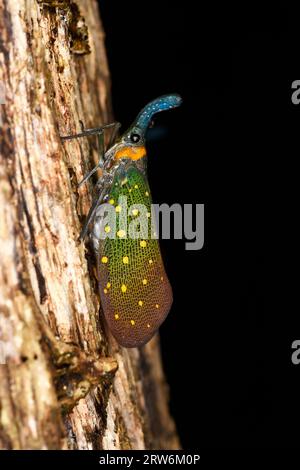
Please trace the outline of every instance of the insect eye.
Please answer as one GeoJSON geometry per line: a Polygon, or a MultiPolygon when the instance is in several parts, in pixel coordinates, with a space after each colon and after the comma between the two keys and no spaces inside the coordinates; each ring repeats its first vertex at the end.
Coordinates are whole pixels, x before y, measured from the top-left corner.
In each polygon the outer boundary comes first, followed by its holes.
{"type": "Polygon", "coordinates": [[[130,135],[130,139],[133,143],[137,143],[139,142],[141,138],[139,134],[135,133],[134,133],[130,135]]]}

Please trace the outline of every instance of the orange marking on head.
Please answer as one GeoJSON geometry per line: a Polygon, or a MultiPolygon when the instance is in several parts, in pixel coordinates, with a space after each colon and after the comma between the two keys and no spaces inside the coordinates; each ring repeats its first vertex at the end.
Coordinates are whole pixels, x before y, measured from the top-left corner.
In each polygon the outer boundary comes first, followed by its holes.
{"type": "Polygon", "coordinates": [[[135,161],[140,159],[146,155],[146,150],[144,146],[134,147],[129,146],[125,146],[116,152],[115,157],[116,159],[127,158],[135,161]]]}

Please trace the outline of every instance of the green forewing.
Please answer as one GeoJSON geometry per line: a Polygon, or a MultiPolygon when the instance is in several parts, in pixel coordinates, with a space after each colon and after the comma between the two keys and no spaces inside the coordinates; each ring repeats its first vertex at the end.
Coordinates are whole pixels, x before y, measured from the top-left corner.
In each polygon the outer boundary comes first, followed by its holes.
{"type": "MultiPolygon", "coordinates": [[[[128,347],[135,347],[143,345],[152,337],[169,312],[172,302],[172,290],[166,274],[160,252],[158,240],[151,238],[151,194],[146,178],[133,164],[125,173],[116,172],[109,196],[109,201],[115,208],[117,217],[116,222],[116,230],[117,236],[113,239],[107,238],[100,242],[99,257],[99,273],[101,298],[104,312],[107,321],[113,334],[121,345],[128,347]],[[148,221],[147,238],[144,233],[142,238],[133,239],[129,237],[127,232],[127,238],[123,237],[121,218],[124,214],[125,207],[118,205],[120,196],[127,196],[127,209],[136,204],[144,204],[146,209],[148,221]]],[[[127,214],[127,228],[134,219],[140,216],[140,212],[132,211],[127,214]]]]}

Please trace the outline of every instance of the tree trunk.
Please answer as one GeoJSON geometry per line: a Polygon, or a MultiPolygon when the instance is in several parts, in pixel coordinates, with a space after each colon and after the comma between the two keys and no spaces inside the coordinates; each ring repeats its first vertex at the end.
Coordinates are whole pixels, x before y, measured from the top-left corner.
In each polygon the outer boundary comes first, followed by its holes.
{"type": "Polygon", "coordinates": [[[91,182],[78,188],[78,183],[97,158],[96,146],[89,139],[72,140],[63,144],[59,136],[80,131],[80,120],[88,128],[112,121],[109,74],[104,46],[104,35],[95,1],[72,0],[0,0],[0,109],[1,114],[0,217],[1,266],[0,277],[0,445],[1,449],[177,449],[179,445],[174,424],[168,412],[168,391],[162,371],[158,339],[154,339],[142,349],[125,349],[118,346],[99,315],[99,300],[94,272],[94,258],[88,244],[78,242],[79,232],[91,201],[91,182]]]}

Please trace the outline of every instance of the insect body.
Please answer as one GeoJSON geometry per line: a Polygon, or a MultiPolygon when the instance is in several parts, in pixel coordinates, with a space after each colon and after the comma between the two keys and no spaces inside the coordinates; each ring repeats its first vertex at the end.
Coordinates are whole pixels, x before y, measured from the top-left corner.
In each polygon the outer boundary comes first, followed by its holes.
{"type": "Polygon", "coordinates": [[[82,238],[87,233],[88,225],[92,225],[90,235],[96,252],[101,300],[105,317],[112,333],[121,345],[127,347],[139,347],[149,341],[166,317],[172,304],[172,290],[164,268],[158,241],[155,235],[154,215],[151,209],[151,192],[147,181],[146,164],[145,133],[154,114],[158,112],[176,107],[181,104],[181,97],[174,94],[160,97],[148,104],[139,114],[133,124],[105,153],[99,163],[102,169],[102,176],[97,184],[97,193],[82,232],[82,238]]]}

